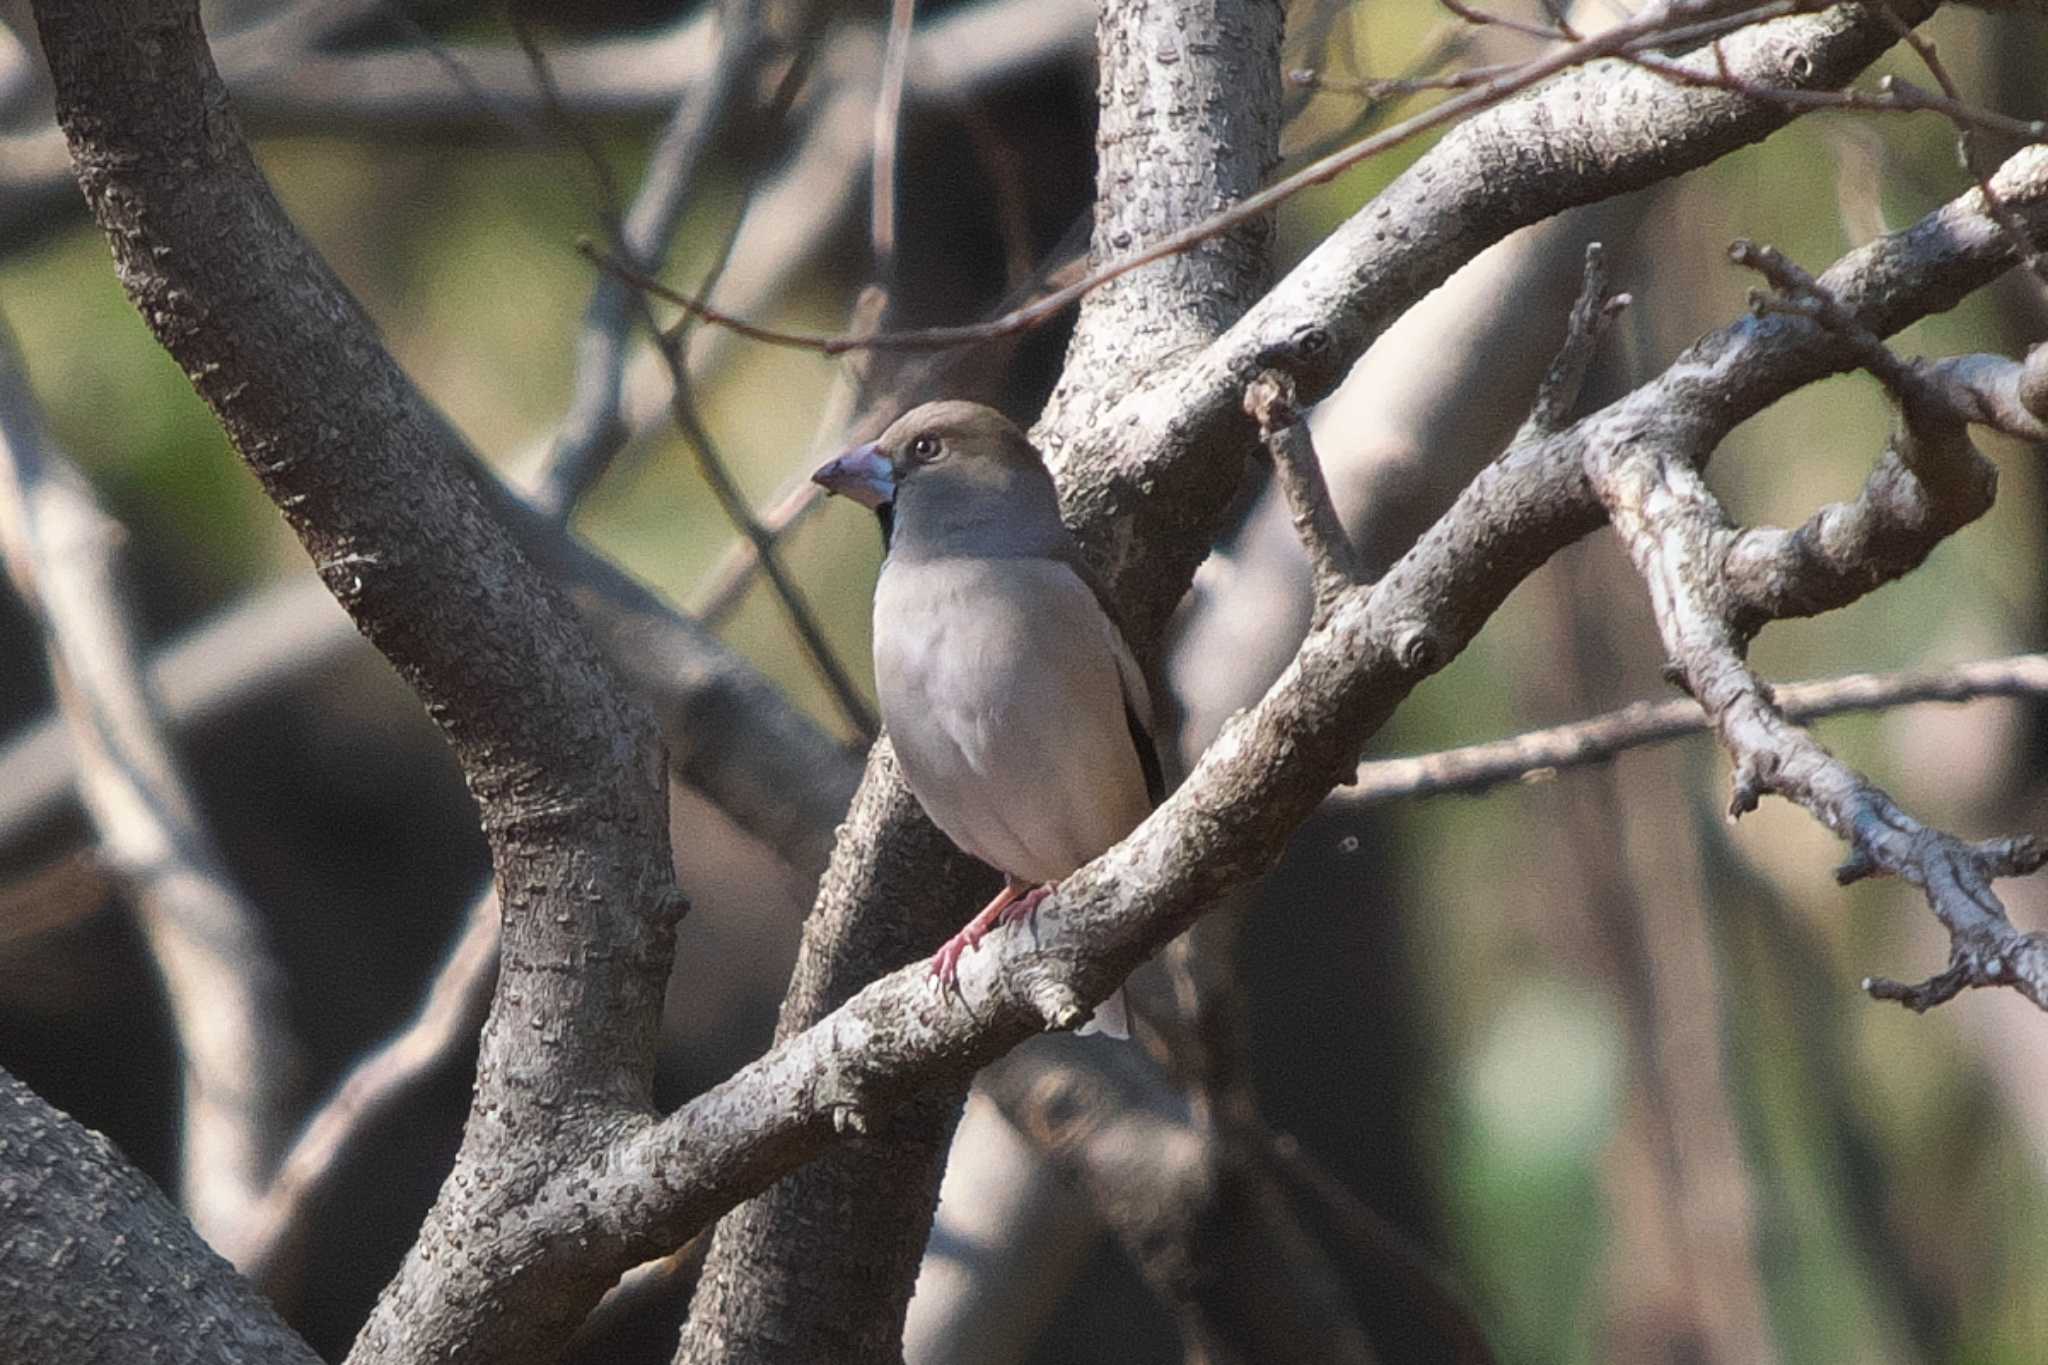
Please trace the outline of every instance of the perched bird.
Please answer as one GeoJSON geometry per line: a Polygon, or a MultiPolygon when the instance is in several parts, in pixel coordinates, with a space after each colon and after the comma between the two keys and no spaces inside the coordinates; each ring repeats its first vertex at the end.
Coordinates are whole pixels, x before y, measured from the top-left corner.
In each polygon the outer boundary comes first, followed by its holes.
{"type": "MultiPolygon", "coordinates": [[[[874,604],[874,665],[881,712],[909,786],[935,824],[960,848],[1004,874],[1004,889],[936,952],[932,973],[951,986],[961,957],[997,925],[1030,916],[1058,882],[1133,830],[1163,796],[1162,772],[1152,737],[1149,692],[1107,596],[1061,520],[1054,485],[1038,451],[1008,418],[979,404],[947,400],[919,406],[896,421],[877,441],[845,452],[816,471],[813,480],[878,512],[887,546],[874,604]]],[[[1124,1037],[1120,992],[1096,1012],[1095,1030],[1124,1037]]]]}

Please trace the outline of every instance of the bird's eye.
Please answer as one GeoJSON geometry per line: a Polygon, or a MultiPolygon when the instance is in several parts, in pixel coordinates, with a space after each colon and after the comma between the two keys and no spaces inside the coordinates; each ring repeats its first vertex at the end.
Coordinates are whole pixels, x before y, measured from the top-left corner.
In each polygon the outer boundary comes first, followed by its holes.
{"type": "Polygon", "coordinates": [[[928,461],[938,458],[941,450],[941,444],[937,438],[929,435],[922,435],[913,439],[910,445],[910,451],[917,458],[928,461]]]}

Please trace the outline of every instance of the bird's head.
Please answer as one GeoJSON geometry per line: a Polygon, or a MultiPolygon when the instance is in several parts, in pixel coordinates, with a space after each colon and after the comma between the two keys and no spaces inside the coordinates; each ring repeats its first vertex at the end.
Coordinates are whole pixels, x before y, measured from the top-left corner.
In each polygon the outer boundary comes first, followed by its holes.
{"type": "Polygon", "coordinates": [[[1008,546],[1029,542],[1032,550],[1045,535],[1062,534],[1052,482],[1036,449],[1014,423],[992,408],[962,400],[927,403],[898,418],[876,441],[848,449],[813,473],[814,482],[876,511],[893,553],[1003,553],[1008,546]]]}

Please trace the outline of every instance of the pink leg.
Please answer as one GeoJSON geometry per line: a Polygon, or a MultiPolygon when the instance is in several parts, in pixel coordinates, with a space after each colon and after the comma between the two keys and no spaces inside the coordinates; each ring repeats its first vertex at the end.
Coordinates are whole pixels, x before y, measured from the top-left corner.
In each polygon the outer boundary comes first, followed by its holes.
{"type": "Polygon", "coordinates": [[[1058,890],[1058,882],[1048,882],[1030,889],[1001,910],[995,919],[997,924],[1006,925],[1023,921],[1034,921],[1039,907],[1058,890]]]}
{"type": "Polygon", "coordinates": [[[1043,900],[1043,888],[1028,888],[1022,883],[1007,880],[1004,888],[959,931],[945,942],[932,958],[931,973],[946,987],[955,986],[959,961],[967,951],[977,946],[996,925],[1011,922],[1017,912],[1014,905],[1021,897],[1035,909],[1038,900],[1043,900]]]}

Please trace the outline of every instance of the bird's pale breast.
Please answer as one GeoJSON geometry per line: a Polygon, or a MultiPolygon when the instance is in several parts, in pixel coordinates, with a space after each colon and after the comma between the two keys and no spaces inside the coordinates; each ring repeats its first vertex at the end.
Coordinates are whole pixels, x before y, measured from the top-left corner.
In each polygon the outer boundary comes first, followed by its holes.
{"type": "Polygon", "coordinates": [[[908,783],[936,824],[963,849],[1013,877],[1035,882],[1061,879],[1133,829],[1150,809],[1144,778],[1129,728],[1113,630],[1087,586],[1068,567],[1048,559],[961,558],[888,564],[876,597],[875,664],[880,704],[908,783]]]}

